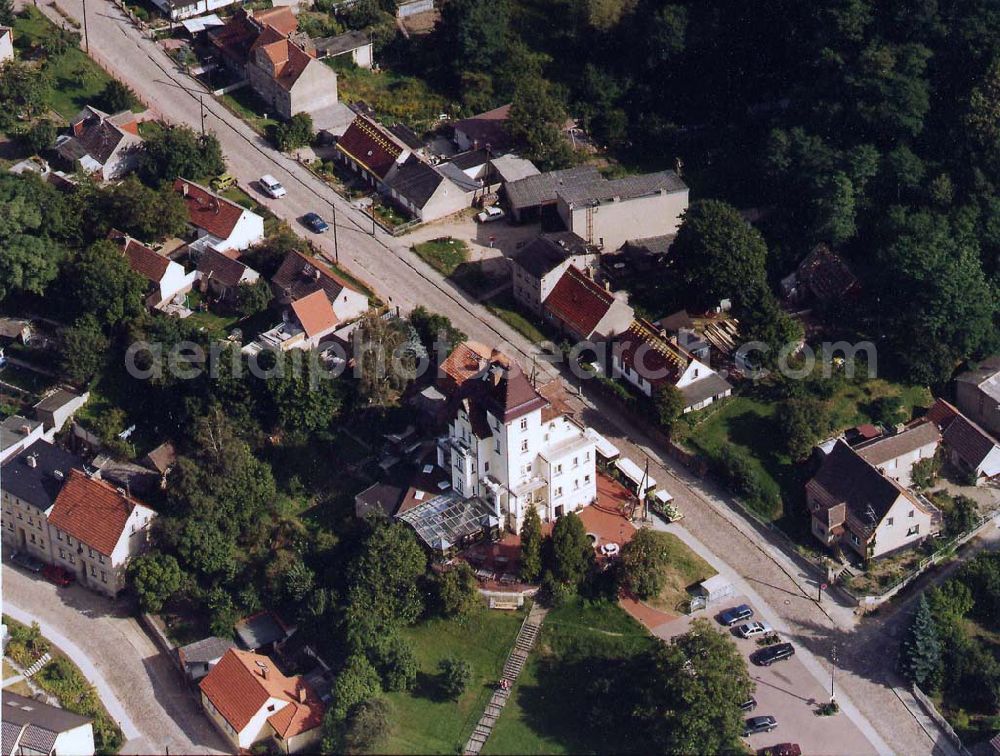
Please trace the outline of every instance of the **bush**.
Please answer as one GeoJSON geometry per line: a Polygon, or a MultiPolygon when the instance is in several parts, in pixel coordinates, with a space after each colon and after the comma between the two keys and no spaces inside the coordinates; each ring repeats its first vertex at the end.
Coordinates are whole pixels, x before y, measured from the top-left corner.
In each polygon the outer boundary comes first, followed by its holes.
{"type": "Polygon", "coordinates": [[[52,146],[57,136],[57,130],[54,124],[46,119],[33,124],[23,136],[23,140],[26,146],[32,153],[39,154],[52,146]]]}
{"type": "Polygon", "coordinates": [[[310,144],[313,138],[314,128],[311,116],[307,113],[297,113],[289,120],[279,124],[273,128],[273,141],[280,151],[289,151],[310,144]]]}
{"type": "Polygon", "coordinates": [[[884,396],[874,400],[869,404],[868,413],[874,421],[890,427],[904,421],[902,414],[902,399],[898,396],[884,396]]]}
{"type": "Polygon", "coordinates": [[[731,491],[744,499],[751,507],[770,511],[778,495],[776,490],[764,480],[754,466],[748,453],[730,444],[726,444],[720,448],[713,460],[715,468],[731,491]]]}
{"type": "Polygon", "coordinates": [[[939,475],[941,467],[941,459],[939,455],[920,460],[914,463],[911,469],[911,477],[912,483],[915,487],[925,489],[930,488],[936,481],[939,475]]]}
{"type": "Polygon", "coordinates": [[[388,703],[382,698],[374,698],[359,703],[349,714],[343,738],[343,747],[347,753],[357,753],[377,751],[387,738],[390,730],[389,707],[388,703]]]}
{"type": "Polygon", "coordinates": [[[113,114],[130,109],[138,103],[137,97],[129,87],[117,79],[110,79],[98,96],[98,101],[102,109],[109,113],[113,114]]]}
{"type": "Polygon", "coordinates": [[[469,663],[453,656],[442,659],[439,663],[440,685],[443,695],[452,700],[457,700],[467,688],[472,676],[472,668],[469,663]]]}

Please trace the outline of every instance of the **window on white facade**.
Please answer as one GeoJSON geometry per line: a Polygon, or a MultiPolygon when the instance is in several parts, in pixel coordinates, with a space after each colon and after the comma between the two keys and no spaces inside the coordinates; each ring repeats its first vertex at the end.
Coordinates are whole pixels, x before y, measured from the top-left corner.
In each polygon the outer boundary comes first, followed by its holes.
{"type": "Polygon", "coordinates": [[[912,518],[915,516],[915,512],[914,510],[910,510],[908,517],[912,518]]]}
{"type": "Polygon", "coordinates": [[[555,466],[555,468],[554,473],[557,475],[561,474],[563,470],[563,467],[561,463],[555,466]]]}
{"type": "Polygon", "coordinates": [[[17,513],[17,517],[19,520],[23,520],[23,514],[20,512],[17,513]]]}
{"type": "Polygon", "coordinates": [[[575,468],[579,466],[579,458],[574,456],[573,461],[573,467],[575,468]]]}
{"type": "Polygon", "coordinates": [[[907,532],[907,536],[911,536],[919,534],[919,524],[913,526],[909,528],[907,532]]]}
{"type": "Polygon", "coordinates": [[[527,418],[522,418],[520,422],[520,426],[521,430],[527,430],[528,424],[527,418]]]}
{"type": "Polygon", "coordinates": [[[887,528],[892,526],[894,522],[894,518],[891,517],[886,519],[886,524],[887,528]]]}
{"type": "Polygon", "coordinates": [[[575,479],[574,482],[574,490],[579,490],[580,487],[580,483],[579,479],[575,479]]]}
{"type": "Polygon", "coordinates": [[[462,485],[461,478],[456,478],[454,482],[454,487],[457,492],[462,493],[463,489],[462,485]]]}
{"type": "Polygon", "coordinates": [[[61,531],[57,530],[57,537],[60,542],[64,541],[63,540],[63,535],[61,531]]]}
{"type": "Polygon", "coordinates": [[[60,548],[59,551],[59,555],[61,559],[65,559],[65,553],[64,549],[60,548]]]}
{"type": "Polygon", "coordinates": [[[584,476],[584,481],[589,484],[591,481],[591,476],[588,474],[584,476]]]}
{"type": "Polygon", "coordinates": [[[523,439],[521,445],[521,451],[523,452],[527,452],[528,450],[528,439],[523,439]]]}
{"type": "MultiPolygon", "coordinates": [[[[88,547],[88,556],[93,559],[95,555],[92,547],[88,547]]],[[[134,531],[134,525],[133,527],[133,533],[134,531]]]]}
{"type": "Polygon", "coordinates": [[[562,487],[557,487],[554,494],[555,498],[559,498],[563,495],[563,491],[562,487]]]}
{"type": "Polygon", "coordinates": [[[91,576],[96,577],[97,573],[96,568],[92,565],[90,565],[90,572],[91,576]]]}

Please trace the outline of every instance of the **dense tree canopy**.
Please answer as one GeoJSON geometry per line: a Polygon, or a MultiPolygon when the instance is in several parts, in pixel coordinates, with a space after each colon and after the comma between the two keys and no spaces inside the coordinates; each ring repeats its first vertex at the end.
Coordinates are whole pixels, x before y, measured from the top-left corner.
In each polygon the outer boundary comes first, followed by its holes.
{"type": "Polygon", "coordinates": [[[220,144],[213,134],[199,135],[186,126],[162,126],[146,136],[139,160],[139,172],[144,181],[152,185],[164,182],[170,182],[179,177],[195,181],[204,181],[225,171],[225,163],[220,144]]]}

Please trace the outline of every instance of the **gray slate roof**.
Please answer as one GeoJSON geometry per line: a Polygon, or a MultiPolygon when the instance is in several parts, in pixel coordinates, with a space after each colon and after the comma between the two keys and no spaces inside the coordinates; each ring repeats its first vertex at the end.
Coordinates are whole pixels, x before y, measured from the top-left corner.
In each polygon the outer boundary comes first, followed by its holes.
{"type": "Polygon", "coordinates": [[[703,378],[698,380],[680,389],[687,406],[693,406],[710,398],[720,396],[733,388],[720,374],[714,372],[703,378]]]}
{"type": "Polygon", "coordinates": [[[994,355],[982,361],[976,369],[967,371],[958,376],[956,380],[960,382],[974,384],[988,396],[1000,402],[1000,355],[994,355]]]}
{"type": "Polygon", "coordinates": [[[318,53],[322,55],[333,56],[348,52],[371,43],[369,36],[366,32],[359,30],[353,30],[337,36],[313,39],[312,43],[318,53]]]}
{"type": "Polygon", "coordinates": [[[3,746],[5,754],[13,751],[15,742],[21,748],[34,750],[44,753],[49,753],[58,735],[81,726],[89,724],[92,720],[54,706],[4,690],[1,709],[3,728],[3,746]]]}
{"type": "Polygon", "coordinates": [[[45,510],[52,506],[63,484],[65,478],[71,469],[83,469],[83,460],[44,440],[40,440],[5,462],[2,468],[2,490],[40,509],[45,510]],[[28,462],[29,456],[35,459],[35,466],[31,467],[28,462]]]}
{"type": "Polygon", "coordinates": [[[940,441],[941,436],[935,424],[931,422],[923,422],[915,426],[893,436],[886,436],[856,448],[861,457],[873,465],[877,466],[933,443],[940,441]]]}
{"type": "Polygon", "coordinates": [[[617,199],[626,200],[649,195],[663,191],[670,193],[686,191],[687,187],[674,171],[664,171],[656,173],[628,176],[613,180],[600,179],[592,182],[562,187],[557,190],[557,196],[571,205],[605,202],[617,199]]]}
{"type": "Polygon", "coordinates": [[[506,186],[507,199],[515,210],[555,202],[559,190],[576,186],[590,185],[601,179],[599,171],[592,165],[585,165],[572,168],[538,174],[510,182],[506,186]]]}
{"type": "Polygon", "coordinates": [[[412,154],[405,162],[389,175],[385,182],[388,186],[417,207],[421,209],[433,195],[443,180],[443,176],[428,165],[412,154]]]}
{"type": "Polygon", "coordinates": [[[33,407],[38,410],[51,412],[57,410],[70,402],[80,398],[80,395],[65,389],[59,389],[47,396],[33,407]]]}
{"type": "Polygon", "coordinates": [[[570,256],[587,254],[591,251],[584,240],[572,232],[559,232],[548,234],[542,234],[511,255],[512,261],[535,278],[539,279],[556,268],[570,256]]]}
{"type": "Polygon", "coordinates": [[[177,651],[183,663],[205,663],[219,659],[231,648],[236,648],[236,644],[230,639],[222,638],[211,636],[182,647],[177,651]]]}
{"type": "Polygon", "coordinates": [[[29,433],[42,424],[39,420],[27,419],[18,415],[13,415],[0,422],[0,450],[4,450],[23,440],[26,436],[22,429],[26,426],[29,433]]]}
{"type": "Polygon", "coordinates": [[[287,637],[287,631],[272,612],[264,611],[242,620],[236,623],[235,628],[236,634],[241,644],[249,650],[256,650],[266,645],[282,640],[287,637]]]}

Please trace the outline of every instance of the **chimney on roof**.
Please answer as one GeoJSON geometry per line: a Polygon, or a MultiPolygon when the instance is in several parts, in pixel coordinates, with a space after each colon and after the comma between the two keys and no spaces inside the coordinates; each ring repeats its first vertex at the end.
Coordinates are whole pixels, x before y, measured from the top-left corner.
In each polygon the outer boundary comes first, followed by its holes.
{"type": "Polygon", "coordinates": [[[611,291],[611,286],[610,281],[605,280],[607,281],[604,282],[604,287],[606,291],[610,293],[611,291]]]}
{"type": "Polygon", "coordinates": [[[307,697],[307,692],[305,686],[301,685],[297,691],[297,696],[299,703],[305,704],[307,697]]]}
{"type": "Polygon", "coordinates": [[[186,198],[188,196],[189,192],[189,186],[187,182],[182,181],[182,185],[181,190],[182,196],[186,198]]]}
{"type": "Polygon", "coordinates": [[[24,435],[29,435],[31,430],[30,426],[27,424],[22,424],[20,427],[20,432],[24,435]]]}
{"type": "Polygon", "coordinates": [[[667,329],[660,328],[658,332],[659,337],[664,340],[668,340],[668,334],[666,330],[667,329]]]}
{"type": "Polygon", "coordinates": [[[29,468],[37,468],[37,459],[35,454],[31,454],[27,456],[26,461],[29,468]]]}
{"type": "Polygon", "coordinates": [[[319,269],[314,269],[313,274],[313,278],[318,281],[321,277],[321,273],[319,269]]]}

